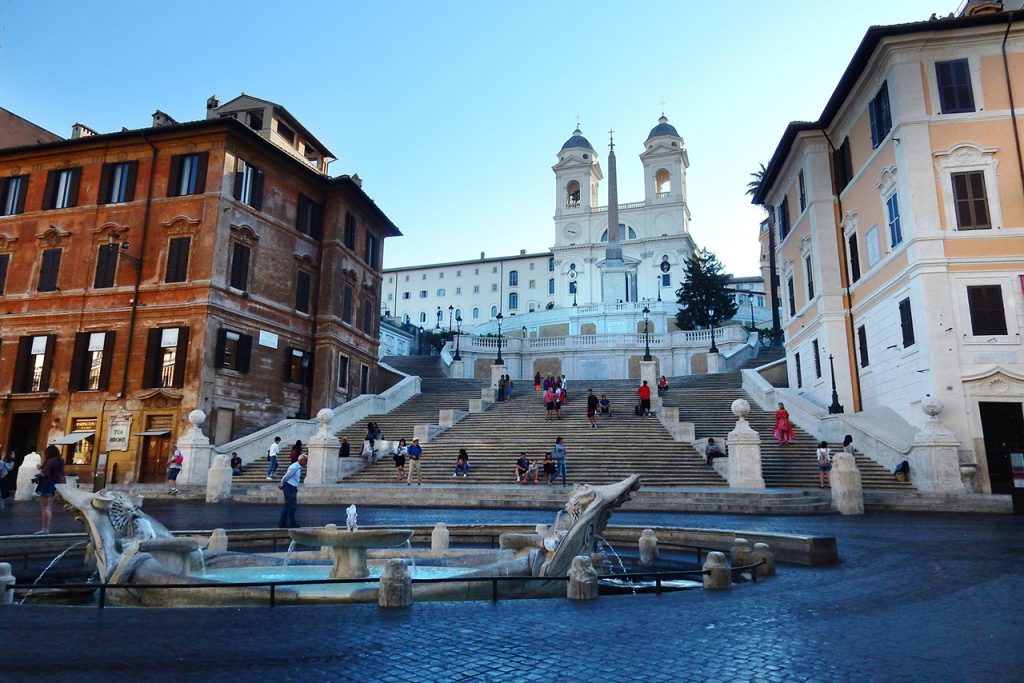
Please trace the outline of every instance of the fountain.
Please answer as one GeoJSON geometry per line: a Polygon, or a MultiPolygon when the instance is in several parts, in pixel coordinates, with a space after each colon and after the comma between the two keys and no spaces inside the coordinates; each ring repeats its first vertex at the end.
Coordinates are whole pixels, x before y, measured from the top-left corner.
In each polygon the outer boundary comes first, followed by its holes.
{"type": "Polygon", "coordinates": [[[413,531],[409,529],[383,529],[345,530],[325,527],[294,529],[289,531],[289,535],[296,543],[312,546],[326,546],[332,548],[333,562],[330,577],[335,579],[362,578],[370,576],[367,566],[367,550],[371,548],[392,548],[404,545],[412,537],[413,531]]]}

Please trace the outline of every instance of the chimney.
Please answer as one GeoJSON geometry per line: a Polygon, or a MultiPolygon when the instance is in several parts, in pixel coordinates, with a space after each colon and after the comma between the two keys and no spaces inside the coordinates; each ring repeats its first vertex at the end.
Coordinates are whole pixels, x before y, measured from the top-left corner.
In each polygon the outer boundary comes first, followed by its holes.
{"type": "Polygon", "coordinates": [[[96,131],[83,124],[76,122],[72,127],[71,138],[74,139],[82,138],[97,135],[96,131]]]}
{"type": "Polygon", "coordinates": [[[152,115],[152,127],[160,127],[177,124],[178,122],[168,115],[160,110],[156,110],[152,115]]]}
{"type": "Polygon", "coordinates": [[[480,259],[483,260],[485,259],[485,253],[482,251],[480,254],[480,259]]]}
{"type": "Polygon", "coordinates": [[[520,255],[524,255],[526,254],[526,250],[524,249],[520,249],[520,255]]]}
{"type": "Polygon", "coordinates": [[[351,177],[352,181],[359,187],[362,188],[363,186],[363,180],[357,175],[359,174],[353,174],[351,177]]]}
{"type": "Polygon", "coordinates": [[[207,99],[206,106],[207,110],[217,109],[220,105],[219,101],[216,96],[217,95],[213,95],[207,99]]]}

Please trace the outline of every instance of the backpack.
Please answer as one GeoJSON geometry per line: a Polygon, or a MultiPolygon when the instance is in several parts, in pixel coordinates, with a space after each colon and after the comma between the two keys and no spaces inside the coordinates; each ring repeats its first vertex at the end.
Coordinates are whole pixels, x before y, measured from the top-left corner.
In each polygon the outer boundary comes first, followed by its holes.
{"type": "Polygon", "coordinates": [[[817,451],[817,460],[819,465],[824,466],[829,464],[829,452],[827,448],[818,448],[817,451]]]}

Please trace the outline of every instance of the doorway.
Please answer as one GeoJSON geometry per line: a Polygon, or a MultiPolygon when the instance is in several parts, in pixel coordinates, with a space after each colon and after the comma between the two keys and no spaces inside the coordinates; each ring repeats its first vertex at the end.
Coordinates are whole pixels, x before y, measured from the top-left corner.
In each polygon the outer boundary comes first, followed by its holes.
{"type": "Polygon", "coordinates": [[[21,413],[13,413],[11,417],[7,442],[7,451],[15,453],[14,468],[7,477],[12,491],[16,487],[17,471],[20,467],[26,454],[33,452],[39,453],[39,435],[43,412],[23,412],[21,413]]]}
{"type": "Polygon", "coordinates": [[[170,449],[169,432],[162,434],[149,434],[142,436],[142,464],[140,474],[140,483],[157,483],[165,481],[170,449]]]}
{"type": "Polygon", "coordinates": [[[1024,484],[1024,480],[1019,480],[1015,486],[1013,465],[1016,460],[1019,467],[1024,465],[1024,440],[1024,406],[1018,402],[978,402],[992,493],[1013,495],[1014,511],[1019,514],[1024,513],[1024,488],[1017,487],[1024,484]]]}

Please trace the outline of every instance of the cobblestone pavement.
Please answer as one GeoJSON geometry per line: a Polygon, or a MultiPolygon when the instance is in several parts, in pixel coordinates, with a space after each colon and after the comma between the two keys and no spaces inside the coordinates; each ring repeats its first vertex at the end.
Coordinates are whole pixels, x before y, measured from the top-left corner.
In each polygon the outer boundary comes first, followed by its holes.
{"type": "MultiPolygon", "coordinates": [[[[603,598],[587,603],[553,600],[416,604],[406,610],[384,611],[373,605],[226,609],[107,609],[31,606],[3,609],[0,619],[3,640],[2,673],[5,680],[37,680],[40,676],[63,675],[74,681],[146,680],[524,681],[1018,681],[1024,678],[1018,593],[1024,590],[1024,518],[950,515],[900,515],[777,517],[616,513],[611,524],[673,525],[835,535],[843,563],[827,569],[781,565],[778,577],[718,593],[699,591],[603,598]]],[[[274,507],[169,503],[146,508],[173,528],[254,527],[276,518],[274,507]]],[[[534,511],[360,509],[361,524],[451,522],[545,522],[553,515],[534,511]]],[[[33,522],[24,510],[0,512],[3,533],[33,522]]],[[[305,524],[339,521],[341,510],[302,509],[305,524]]]]}

